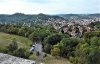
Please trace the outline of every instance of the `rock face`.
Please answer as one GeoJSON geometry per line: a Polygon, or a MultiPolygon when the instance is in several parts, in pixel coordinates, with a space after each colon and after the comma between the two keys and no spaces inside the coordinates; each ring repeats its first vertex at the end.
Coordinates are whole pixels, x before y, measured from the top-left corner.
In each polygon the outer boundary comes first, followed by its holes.
{"type": "Polygon", "coordinates": [[[35,61],[25,59],[17,57],[12,56],[7,54],[0,53],[0,64],[35,64],[35,61]]]}

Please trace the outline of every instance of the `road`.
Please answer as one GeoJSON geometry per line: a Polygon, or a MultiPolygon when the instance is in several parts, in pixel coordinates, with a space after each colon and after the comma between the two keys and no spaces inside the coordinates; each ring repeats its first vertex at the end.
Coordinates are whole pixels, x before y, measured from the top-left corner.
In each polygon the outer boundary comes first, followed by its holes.
{"type": "Polygon", "coordinates": [[[35,51],[39,52],[39,55],[37,59],[35,60],[38,61],[40,60],[43,59],[43,51],[41,50],[43,50],[42,46],[42,42],[43,41],[39,40],[36,45],[35,47],[35,51]]]}

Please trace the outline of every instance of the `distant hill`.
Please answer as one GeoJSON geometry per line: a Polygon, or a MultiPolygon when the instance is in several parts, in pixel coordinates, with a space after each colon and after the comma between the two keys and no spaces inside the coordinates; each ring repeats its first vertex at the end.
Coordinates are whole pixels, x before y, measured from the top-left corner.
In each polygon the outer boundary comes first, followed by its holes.
{"type": "Polygon", "coordinates": [[[41,13],[39,14],[35,14],[31,15],[33,14],[29,15],[28,13],[28,15],[21,13],[17,13],[10,15],[4,14],[0,14],[0,22],[31,22],[29,23],[36,22],[45,22],[49,20],[56,21],[58,19],[63,20],[74,19],[72,18],[77,19],[87,19],[91,18],[98,17],[100,18],[100,14],[99,13],[97,14],[64,14],[50,15],[45,14],[41,13]]]}
{"type": "Polygon", "coordinates": [[[39,22],[39,20],[43,21],[48,20],[51,18],[55,20],[58,19],[66,20],[63,18],[58,16],[52,15],[54,16],[50,15],[42,14],[42,13],[35,15],[36,14],[32,15],[26,15],[22,13],[16,13],[11,15],[1,14],[0,17],[0,22],[32,22],[38,20],[39,22]]]}
{"type": "Polygon", "coordinates": [[[96,14],[58,14],[57,16],[63,17],[65,19],[71,19],[73,17],[79,19],[87,19],[95,17],[99,17],[100,19],[100,14],[98,13],[96,14]]]}

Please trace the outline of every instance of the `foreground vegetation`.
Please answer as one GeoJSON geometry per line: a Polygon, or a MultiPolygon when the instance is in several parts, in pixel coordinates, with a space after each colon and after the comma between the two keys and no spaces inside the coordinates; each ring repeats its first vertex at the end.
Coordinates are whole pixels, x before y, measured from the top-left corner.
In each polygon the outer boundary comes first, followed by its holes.
{"type": "Polygon", "coordinates": [[[7,46],[12,43],[13,39],[16,39],[17,43],[18,41],[18,46],[24,48],[22,47],[26,48],[29,48],[30,46],[31,43],[32,45],[32,41],[27,38],[21,36],[10,34],[5,33],[1,32],[0,33],[0,47],[3,47],[7,46]],[[3,45],[4,46],[2,46],[2,45],[3,45]]]}
{"type": "MultiPolygon", "coordinates": [[[[14,25],[0,25],[0,31],[7,33],[18,35],[21,36],[19,37],[20,39],[17,39],[18,37],[16,38],[18,41],[24,42],[22,43],[29,46],[31,41],[34,43],[34,42],[38,42],[38,40],[40,37],[43,43],[44,52],[52,55],[53,57],[53,58],[49,56],[45,57],[44,58],[43,60],[40,60],[44,62],[48,61],[48,57],[49,57],[50,60],[55,58],[57,58],[53,61],[57,61],[59,63],[61,63],[57,60],[59,60],[59,56],[61,59],[62,57],[67,59],[74,64],[99,64],[100,62],[100,33],[99,29],[98,31],[93,31],[84,33],[84,36],[81,38],[70,38],[70,35],[67,33],[63,33],[54,29],[51,25],[47,26],[39,26],[29,27],[14,25]],[[32,41],[24,40],[25,41],[20,40],[22,36],[27,37],[27,38],[31,40],[32,41]],[[26,42],[27,41],[29,42],[26,42]]],[[[7,51],[8,55],[9,53],[13,54],[12,53],[16,56],[17,55],[21,55],[20,52],[23,52],[21,57],[23,57],[24,54],[24,58],[30,58],[31,55],[27,51],[26,49],[20,48],[17,47],[15,42],[16,42],[14,39],[13,43],[7,46],[8,50],[7,51]],[[12,50],[12,45],[14,45],[15,49],[16,50],[12,50]],[[24,49],[25,53],[23,51],[24,49]],[[16,54],[17,53],[19,54],[16,54]]],[[[12,38],[11,35],[9,38],[13,39],[12,38]]],[[[64,64],[65,60],[64,62],[61,64],[64,64]]],[[[2,35],[1,39],[3,37],[2,35]]],[[[7,37],[4,38],[7,39],[7,37]]],[[[25,47],[27,47],[26,45],[25,47]]]]}
{"type": "Polygon", "coordinates": [[[41,62],[45,64],[73,64],[69,62],[70,61],[64,58],[59,58],[61,57],[56,58],[50,55],[46,56],[48,57],[43,58],[40,62],[41,62]]]}
{"type": "MultiPolygon", "coordinates": [[[[14,38],[15,38],[17,42],[21,42],[19,43],[17,43],[19,48],[20,50],[20,48],[23,49],[23,48],[29,50],[30,46],[30,45],[26,45],[28,44],[24,42],[28,42],[30,44],[32,43],[30,39],[29,41],[29,39],[24,37],[11,34],[7,34],[7,33],[0,32],[0,52],[2,52],[2,48],[3,49],[7,46],[8,46],[13,43],[14,42],[12,42],[14,38]]],[[[38,62],[40,62],[48,64],[64,64],[68,63],[66,64],[72,64],[66,59],[62,58],[58,58],[58,59],[50,55],[46,56],[48,57],[42,58],[44,59],[38,62]],[[53,61],[53,62],[52,63],[52,61],[53,61]],[[62,63],[60,63],[60,62],[61,62],[62,63]]],[[[32,60],[34,60],[38,57],[36,52],[34,52],[34,54],[29,55],[29,59],[32,60]]],[[[14,48],[14,50],[15,50],[15,49],[14,48]]],[[[3,51],[3,53],[4,53],[4,52],[3,51]]],[[[9,53],[8,52],[8,54],[9,54],[9,53]]]]}

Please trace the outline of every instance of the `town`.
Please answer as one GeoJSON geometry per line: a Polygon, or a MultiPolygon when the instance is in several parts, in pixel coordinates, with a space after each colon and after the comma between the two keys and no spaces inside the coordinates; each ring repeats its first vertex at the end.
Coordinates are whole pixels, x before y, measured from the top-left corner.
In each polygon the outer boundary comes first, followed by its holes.
{"type": "MultiPolygon", "coordinates": [[[[20,24],[20,25],[29,27],[37,25],[43,25],[44,26],[51,25],[56,29],[54,30],[61,31],[64,33],[69,33],[67,34],[71,35],[72,38],[81,38],[83,36],[84,32],[89,32],[93,30],[100,30],[96,27],[98,26],[91,27],[88,25],[95,22],[99,22],[100,20],[100,14],[90,14],[90,16],[86,15],[88,16],[85,17],[86,14],[81,15],[80,13],[80,17],[76,15],[79,15],[77,14],[67,14],[69,15],[67,19],[58,15],[59,16],[55,15],[57,16],[53,15],[55,16],[46,15],[42,13],[41,13],[37,15],[34,15],[37,17],[31,17],[35,19],[31,20],[29,20],[20,22],[20,18],[18,18],[17,19],[17,15],[19,17],[24,16],[22,17],[26,16],[27,16],[27,15],[20,13],[16,13],[11,16],[13,16],[14,15],[16,18],[14,18],[18,20],[19,19],[19,21],[9,22],[11,21],[6,22],[8,21],[4,21],[5,19],[2,20],[2,18],[0,20],[0,24],[5,24],[16,25],[20,24]],[[82,17],[84,18],[81,18],[82,17]]],[[[2,15],[0,16],[2,17],[2,15]]],[[[30,16],[32,16],[31,14],[30,16]]]]}

